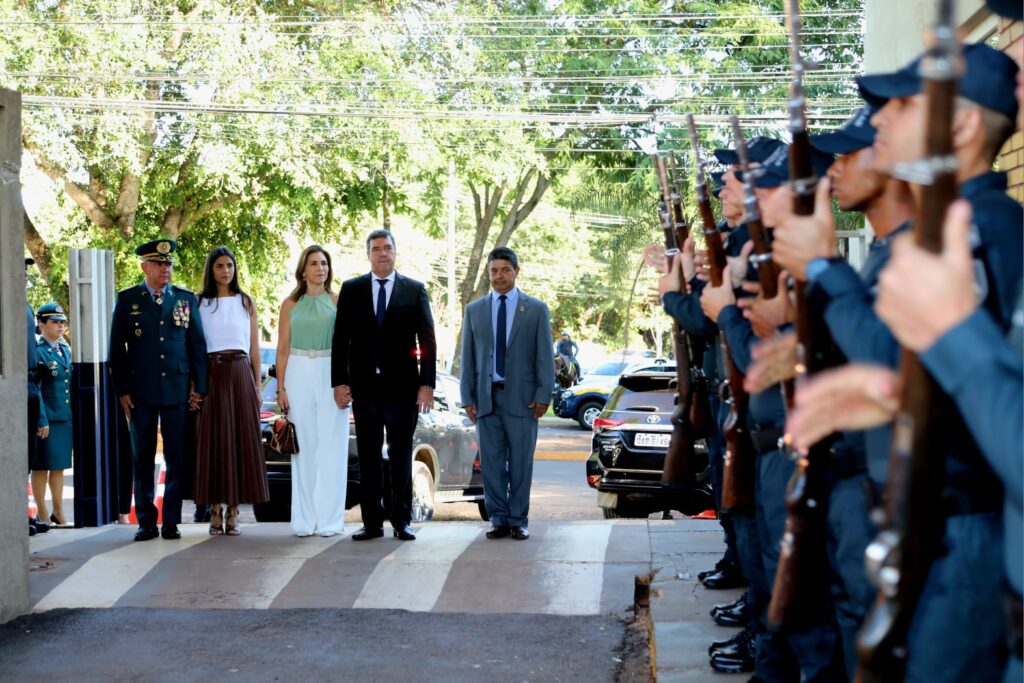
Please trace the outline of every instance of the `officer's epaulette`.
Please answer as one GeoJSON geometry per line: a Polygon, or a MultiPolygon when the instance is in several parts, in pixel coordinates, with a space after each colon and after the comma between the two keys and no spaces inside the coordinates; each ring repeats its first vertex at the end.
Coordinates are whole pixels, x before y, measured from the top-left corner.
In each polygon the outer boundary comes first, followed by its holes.
{"type": "Polygon", "coordinates": [[[145,284],[141,283],[124,289],[118,292],[118,296],[127,295],[138,292],[140,290],[146,290],[145,284]]]}

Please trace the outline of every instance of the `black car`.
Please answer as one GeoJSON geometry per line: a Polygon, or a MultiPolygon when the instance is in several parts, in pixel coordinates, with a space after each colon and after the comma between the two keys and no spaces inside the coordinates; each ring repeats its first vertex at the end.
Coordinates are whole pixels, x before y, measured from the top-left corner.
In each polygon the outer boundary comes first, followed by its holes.
{"type": "Polygon", "coordinates": [[[593,426],[592,453],[586,462],[587,483],[598,491],[598,502],[606,518],[625,517],[645,517],[654,512],[676,510],[686,515],[695,515],[714,507],[711,488],[706,443],[700,439],[695,445],[697,461],[693,469],[698,472],[693,481],[681,486],[665,487],[661,483],[665,457],[672,431],[671,416],[675,408],[674,372],[650,372],[646,371],[623,375],[593,426]]]}
{"type": "MultiPolygon", "coordinates": [[[[433,411],[420,415],[414,435],[412,476],[413,480],[412,522],[426,521],[432,518],[435,504],[443,502],[476,502],[482,518],[487,519],[483,496],[482,478],[475,428],[458,405],[459,379],[444,373],[437,373],[433,411]]],[[[263,391],[264,402],[261,412],[264,445],[271,501],[253,506],[257,521],[289,521],[291,508],[291,464],[289,456],[282,456],[270,447],[271,425],[279,416],[279,409],[275,401],[276,381],[272,371],[263,391]]],[[[350,426],[348,477],[345,508],[350,509],[358,504],[360,479],[354,421],[350,426]]],[[[385,444],[383,456],[387,467],[388,452],[385,444]]]]}

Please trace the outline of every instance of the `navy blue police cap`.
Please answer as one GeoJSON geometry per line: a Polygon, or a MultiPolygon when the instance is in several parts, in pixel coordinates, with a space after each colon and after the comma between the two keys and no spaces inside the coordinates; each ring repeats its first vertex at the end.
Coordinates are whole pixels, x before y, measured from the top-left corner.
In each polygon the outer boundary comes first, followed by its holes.
{"type": "Polygon", "coordinates": [[[1012,20],[1024,20],[1024,2],[1021,0],[986,0],[986,4],[993,13],[1012,20]]]}
{"type": "Polygon", "coordinates": [[[44,323],[51,321],[68,321],[65,312],[61,305],[55,302],[50,302],[41,306],[37,311],[36,316],[39,321],[44,323]]]}
{"type": "Polygon", "coordinates": [[[173,253],[177,250],[177,245],[174,240],[166,239],[157,239],[138,246],[134,251],[143,261],[151,261],[167,263],[174,263],[173,253]]]}
{"type": "Polygon", "coordinates": [[[831,131],[811,136],[810,141],[814,148],[824,153],[838,155],[850,154],[857,151],[871,146],[874,142],[876,130],[870,123],[871,117],[877,112],[877,108],[869,104],[856,111],[854,116],[839,127],[831,131]]]}
{"type": "MultiPolygon", "coordinates": [[[[755,180],[756,187],[763,189],[770,189],[778,187],[789,180],[789,170],[788,145],[784,145],[762,164],[755,180]]],[[[811,153],[812,167],[818,177],[823,177],[834,160],[833,156],[819,151],[811,147],[811,153]]]]}
{"type": "MultiPolygon", "coordinates": [[[[747,141],[747,148],[748,158],[750,162],[764,163],[778,148],[786,146],[782,141],[764,136],[756,136],[747,141]]],[[[730,166],[740,164],[738,153],[732,149],[715,149],[714,155],[719,162],[730,166]]]]}
{"type": "Polygon", "coordinates": [[[720,172],[711,172],[710,176],[713,183],[711,193],[715,198],[719,198],[721,192],[724,188],[724,183],[723,179],[725,174],[725,170],[720,172]]]}
{"type": "MultiPolygon", "coordinates": [[[[986,108],[1005,115],[1012,120],[1016,120],[1018,107],[1015,96],[1016,77],[1019,68],[1013,59],[996,49],[984,44],[969,44],[963,46],[964,71],[957,84],[958,95],[986,108]]],[[[888,100],[895,97],[908,97],[923,92],[923,85],[919,70],[923,55],[899,70],[891,73],[858,76],[856,80],[862,96],[869,104],[881,107],[888,100]]]]}

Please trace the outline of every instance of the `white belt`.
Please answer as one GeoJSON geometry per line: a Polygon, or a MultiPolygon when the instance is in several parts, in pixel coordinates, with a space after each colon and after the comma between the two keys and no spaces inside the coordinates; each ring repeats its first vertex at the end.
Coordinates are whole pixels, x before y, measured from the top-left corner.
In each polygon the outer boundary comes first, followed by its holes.
{"type": "Polygon", "coordinates": [[[304,350],[291,348],[289,356],[298,356],[312,358],[330,357],[332,352],[330,349],[322,350],[304,350]]]}

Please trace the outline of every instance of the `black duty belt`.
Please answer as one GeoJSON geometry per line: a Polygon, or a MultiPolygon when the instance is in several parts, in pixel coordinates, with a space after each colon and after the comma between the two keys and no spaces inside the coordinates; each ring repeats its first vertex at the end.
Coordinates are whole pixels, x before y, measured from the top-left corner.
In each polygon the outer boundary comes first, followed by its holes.
{"type": "Polygon", "coordinates": [[[768,427],[751,430],[750,434],[755,450],[760,454],[771,452],[779,449],[779,442],[784,434],[784,430],[780,427],[768,426],[768,427]]]}
{"type": "Polygon", "coordinates": [[[866,451],[859,449],[844,449],[838,450],[834,448],[830,452],[830,467],[833,477],[841,479],[864,473],[867,471],[867,460],[866,451]]]}

